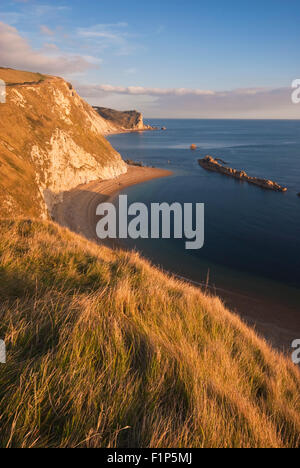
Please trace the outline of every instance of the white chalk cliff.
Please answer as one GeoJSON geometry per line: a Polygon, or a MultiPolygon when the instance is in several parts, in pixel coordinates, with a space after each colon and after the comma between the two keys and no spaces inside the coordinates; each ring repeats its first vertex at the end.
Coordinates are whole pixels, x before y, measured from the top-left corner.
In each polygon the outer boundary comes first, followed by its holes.
{"type": "Polygon", "coordinates": [[[60,200],[64,192],[94,180],[114,178],[127,171],[127,167],[121,157],[102,135],[112,132],[111,124],[103,118],[77,94],[71,85],[60,78],[39,75],[35,81],[30,73],[27,79],[26,73],[13,70],[0,69],[0,78],[7,83],[7,102],[0,105],[0,199],[1,215],[27,215],[44,218],[50,215],[56,202],[60,200]]]}

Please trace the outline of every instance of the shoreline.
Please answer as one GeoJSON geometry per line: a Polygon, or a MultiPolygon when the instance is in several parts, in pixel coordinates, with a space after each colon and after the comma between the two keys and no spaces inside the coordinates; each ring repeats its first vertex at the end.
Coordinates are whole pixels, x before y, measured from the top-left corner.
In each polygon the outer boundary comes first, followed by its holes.
{"type": "Polygon", "coordinates": [[[159,128],[154,128],[156,127],[150,128],[145,127],[144,129],[139,129],[129,130],[131,129],[125,130],[119,130],[115,132],[104,132],[103,136],[108,137],[111,135],[116,135],[132,133],[141,133],[155,131],[164,131],[159,128]]]}
{"type": "MultiPolygon", "coordinates": [[[[65,192],[63,202],[55,206],[54,213],[54,221],[89,240],[110,248],[130,251],[134,250],[119,240],[108,239],[101,242],[96,235],[96,226],[97,222],[96,209],[99,203],[113,201],[121,191],[133,185],[141,184],[148,181],[173,175],[172,171],[154,168],[132,166],[128,166],[128,172],[114,179],[96,181],[77,187],[69,192],[65,192]]],[[[146,256],[141,252],[142,256],[164,272],[182,281],[188,282],[196,287],[201,288],[204,293],[219,297],[230,311],[236,314],[262,336],[269,341],[272,346],[282,351],[288,351],[295,336],[295,331],[300,330],[300,317],[295,308],[288,310],[273,299],[250,295],[238,288],[231,290],[204,284],[196,279],[192,273],[188,277],[173,270],[163,268],[157,261],[146,256]]]]}

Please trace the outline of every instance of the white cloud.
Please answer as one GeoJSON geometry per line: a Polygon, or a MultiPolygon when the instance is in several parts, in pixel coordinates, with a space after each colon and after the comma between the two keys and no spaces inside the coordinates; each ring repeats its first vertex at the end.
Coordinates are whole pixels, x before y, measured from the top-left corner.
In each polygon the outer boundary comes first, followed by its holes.
{"type": "Polygon", "coordinates": [[[199,96],[209,96],[217,94],[213,91],[209,90],[194,89],[180,88],[157,88],[134,86],[125,87],[119,86],[114,86],[107,84],[101,85],[80,85],[80,90],[86,97],[91,96],[96,96],[97,94],[108,93],[134,95],[157,96],[184,96],[188,95],[199,96]]]}
{"type": "Polygon", "coordinates": [[[118,34],[111,31],[119,31],[120,29],[127,28],[128,24],[124,22],[114,23],[108,24],[99,24],[86,28],[78,28],[78,35],[82,37],[89,37],[93,38],[98,37],[103,38],[101,37],[106,37],[115,39],[115,38],[120,36],[121,35],[120,31],[118,34]]]}
{"type": "Polygon", "coordinates": [[[79,73],[91,68],[95,68],[96,65],[92,63],[84,57],[77,55],[72,55],[61,53],[57,50],[58,55],[47,55],[47,51],[34,50],[31,46],[25,39],[21,37],[16,28],[0,21],[0,62],[2,66],[29,70],[32,71],[39,71],[43,73],[56,74],[66,74],[79,73]]]}
{"type": "Polygon", "coordinates": [[[34,17],[43,17],[43,16],[48,18],[53,16],[56,17],[66,11],[70,10],[70,7],[66,6],[62,6],[47,4],[33,4],[32,7],[31,12],[34,17]]]}
{"type": "Polygon", "coordinates": [[[114,50],[117,55],[128,55],[141,46],[135,41],[130,41],[130,36],[127,31],[128,23],[123,22],[112,24],[99,24],[84,28],[78,28],[76,32],[76,36],[87,43],[91,47],[101,51],[108,49],[114,50]]]}
{"type": "Polygon", "coordinates": [[[165,96],[186,97],[190,96],[195,97],[201,97],[208,96],[218,98],[228,98],[236,96],[252,96],[263,95],[266,93],[274,92],[274,90],[265,88],[243,88],[230,91],[218,91],[201,89],[179,88],[162,88],[152,87],[130,86],[126,87],[120,86],[115,86],[107,84],[100,85],[80,85],[80,90],[86,96],[95,96],[100,95],[103,93],[107,93],[131,95],[154,96],[158,97],[165,96]]]}
{"type": "Polygon", "coordinates": [[[53,36],[55,33],[55,32],[45,25],[41,25],[40,28],[40,32],[45,35],[49,36],[53,36]]]}
{"type": "Polygon", "coordinates": [[[127,87],[107,85],[77,85],[78,90],[81,95],[89,100],[92,104],[99,105],[104,101],[108,107],[110,101],[115,104],[118,96],[122,102],[126,96],[126,102],[132,107],[137,107],[136,103],[141,103],[140,109],[149,117],[205,118],[300,118],[300,106],[293,105],[291,101],[291,88],[285,88],[272,89],[266,88],[249,88],[226,91],[218,91],[181,88],[153,88],[133,86],[127,87]],[[142,97],[148,99],[141,102],[142,97]]]}

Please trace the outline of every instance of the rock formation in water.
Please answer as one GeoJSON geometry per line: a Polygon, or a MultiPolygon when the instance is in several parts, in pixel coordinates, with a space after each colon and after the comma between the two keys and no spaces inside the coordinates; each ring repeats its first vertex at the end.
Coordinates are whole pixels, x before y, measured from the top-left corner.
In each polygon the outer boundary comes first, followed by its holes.
{"type": "Polygon", "coordinates": [[[63,192],[85,183],[98,179],[106,179],[113,178],[127,171],[127,166],[103,135],[115,129],[77,94],[72,85],[60,78],[9,69],[0,68],[0,77],[6,84],[7,92],[6,103],[0,104],[0,196],[1,216],[26,216],[47,218],[51,212],[54,204],[61,199],[63,192]]]}
{"type": "Polygon", "coordinates": [[[245,171],[240,171],[227,167],[226,167],[221,164],[217,160],[210,156],[207,156],[203,159],[199,159],[200,166],[207,170],[214,171],[234,178],[243,181],[256,185],[264,189],[266,189],[281,192],[286,192],[287,188],[281,186],[275,182],[270,180],[253,177],[248,176],[245,171]]]}

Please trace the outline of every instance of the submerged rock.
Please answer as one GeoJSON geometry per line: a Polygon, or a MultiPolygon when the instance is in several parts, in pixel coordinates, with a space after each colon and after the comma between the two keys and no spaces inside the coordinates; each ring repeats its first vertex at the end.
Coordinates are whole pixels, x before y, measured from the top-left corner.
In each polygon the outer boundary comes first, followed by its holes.
{"type": "Polygon", "coordinates": [[[200,166],[207,170],[214,171],[234,178],[240,180],[253,184],[265,189],[281,192],[286,192],[287,188],[281,186],[275,182],[266,179],[262,179],[254,177],[250,177],[245,171],[238,171],[238,170],[226,167],[219,163],[218,160],[210,156],[207,156],[203,159],[198,160],[200,166]]]}

